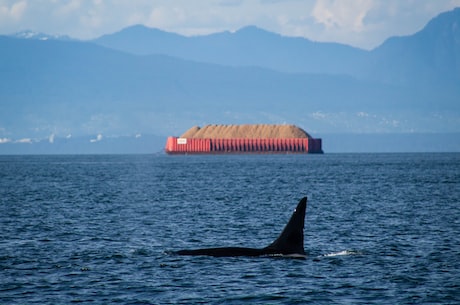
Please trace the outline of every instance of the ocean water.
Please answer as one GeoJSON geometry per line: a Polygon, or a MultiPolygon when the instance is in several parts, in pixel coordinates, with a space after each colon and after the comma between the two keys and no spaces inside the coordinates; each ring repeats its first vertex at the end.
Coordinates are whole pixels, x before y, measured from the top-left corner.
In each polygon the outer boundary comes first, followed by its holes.
{"type": "Polygon", "coordinates": [[[109,304],[194,304],[199,303],[222,304],[460,304],[460,154],[326,154],[322,155],[193,156],[125,155],[0,156],[0,304],[63,304],[74,303],[109,304]],[[170,252],[181,249],[226,246],[264,247],[277,237],[288,220],[299,199],[306,195],[309,199],[305,223],[305,247],[308,259],[182,257],[170,252]]]}

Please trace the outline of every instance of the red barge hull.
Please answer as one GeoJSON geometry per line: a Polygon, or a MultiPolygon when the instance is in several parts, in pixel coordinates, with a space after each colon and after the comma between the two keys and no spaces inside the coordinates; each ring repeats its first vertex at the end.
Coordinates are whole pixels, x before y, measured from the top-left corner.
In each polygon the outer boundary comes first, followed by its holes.
{"type": "Polygon", "coordinates": [[[264,153],[277,154],[281,154],[296,153],[300,154],[315,153],[323,153],[322,146],[322,140],[313,138],[274,138],[262,139],[258,138],[254,139],[239,138],[229,139],[191,138],[168,137],[165,148],[166,154],[229,154],[233,153],[238,154],[260,154],[264,153]]]}

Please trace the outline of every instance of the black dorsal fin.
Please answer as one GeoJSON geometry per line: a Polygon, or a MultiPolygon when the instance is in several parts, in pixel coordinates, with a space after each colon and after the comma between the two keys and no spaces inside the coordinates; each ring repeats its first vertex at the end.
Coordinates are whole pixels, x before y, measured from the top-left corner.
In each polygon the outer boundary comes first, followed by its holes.
{"type": "Polygon", "coordinates": [[[265,250],[271,253],[287,255],[290,254],[298,254],[305,255],[304,246],[304,224],[307,202],[307,196],[301,199],[289,221],[277,239],[263,250],[265,250]]]}

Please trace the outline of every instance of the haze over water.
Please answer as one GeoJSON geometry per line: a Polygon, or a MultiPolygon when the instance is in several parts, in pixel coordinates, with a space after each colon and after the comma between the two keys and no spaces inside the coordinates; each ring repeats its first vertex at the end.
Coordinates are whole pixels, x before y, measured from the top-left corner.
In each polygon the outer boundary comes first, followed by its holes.
{"type": "Polygon", "coordinates": [[[201,303],[250,304],[256,303],[285,304],[301,303],[324,304],[428,304],[460,304],[460,209],[460,154],[360,154],[221,156],[107,155],[17,156],[0,156],[0,304],[52,304],[76,302],[100,304],[114,303],[133,304],[201,303]],[[305,195],[309,197],[305,225],[305,249],[309,257],[305,260],[246,258],[183,257],[169,254],[173,250],[219,246],[263,247],[276,238],[288,220],[299,199],[305,195]]]}

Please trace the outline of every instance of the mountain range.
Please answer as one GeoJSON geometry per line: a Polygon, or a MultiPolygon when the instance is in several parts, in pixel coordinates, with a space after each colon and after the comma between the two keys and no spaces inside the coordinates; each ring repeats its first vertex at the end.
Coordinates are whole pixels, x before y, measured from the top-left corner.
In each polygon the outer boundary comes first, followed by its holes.
{"type": "MultiPolygon", "coordinates": [[[[356,134],[453,133],[457,141],[460,130],[460,7],[433,18],[422,30],[409,36],[389,38],[374,50],[364,50],[341,44],[314,42],[304,38],[283,36],[252,26],[235,31],[188,37],[138,25],[89,41],[81,41],[37,33],[25,32],[0,37],[0,153],[14,151],[25,142],[31,152],[35,143],[57,144],[58,139],[99,139],[95,141],[84,141],[88,146],[122,139],[145,139],[162,139],[169,135],[179,135],[193,125],[254,123],[297,124],[317,138],[339,133],[356,134]]],[[[148,150],[156,150],[156,146],[146,145],[148,150]]],[[[134,151],[147,152],[140,148],[134,151]]]]}
{"type": "Polygon", "coordinates": [[[460,64],[458,60],[460,45],[459,41],[460,33],[460,7],[450,12],[442,14],[428,23],[421,31],[410,36],[390,38],[374,50],[368,51],[337,43],[326,43],[314,42],[304,38],[286,37],[252,26],[245,27],[233,33],[225,32],[202,36],[188,37],[147,28],[141,25],[132,26],[114,34],[105,35],[93,41],[100,45],[137,55],[164,54],[184,59],[230,66],[259,66],[283,72],[298,73],[345,74],[359,79],[376,81],[399,85],[413,85],[417,86],[421,83],[439,82],[443,84],[447,82],[452,85],[460,83],[460,64]]]}

